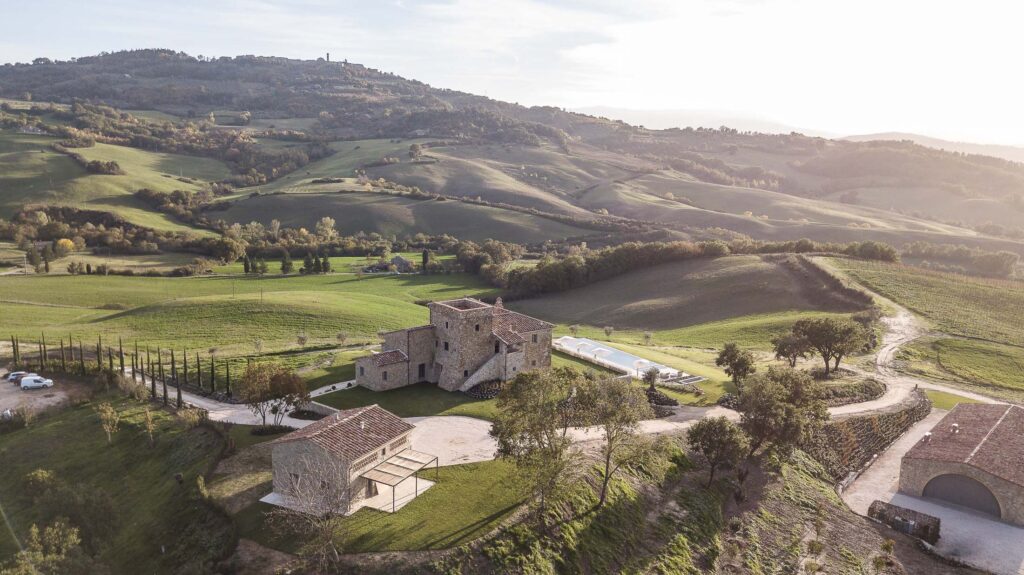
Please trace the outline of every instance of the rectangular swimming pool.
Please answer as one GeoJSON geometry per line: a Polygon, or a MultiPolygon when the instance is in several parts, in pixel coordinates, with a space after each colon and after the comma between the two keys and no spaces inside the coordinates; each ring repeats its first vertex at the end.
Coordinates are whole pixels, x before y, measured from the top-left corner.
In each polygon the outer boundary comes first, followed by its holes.
{"type": "Polygon", "coordinates": [[[639,379],[644,373],[652,368],[659,369],[660,379],[672,379],[689,377],[689,375],[678,370],[640,357],[613,347],[606,343],[584,338],[576,338],[568,336],[563,336],[551,342],[555,348],[565,353],[639,379]]]}

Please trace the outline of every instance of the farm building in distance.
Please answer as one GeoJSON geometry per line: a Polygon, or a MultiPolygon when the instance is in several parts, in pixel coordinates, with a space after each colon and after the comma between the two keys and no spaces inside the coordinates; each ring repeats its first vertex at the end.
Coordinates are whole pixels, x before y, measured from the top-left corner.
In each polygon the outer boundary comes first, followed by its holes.
{"type": "Polygon", "coordinates": [[[937,499],[972,509],[1018,525],[1024,525],[1024,408],[1002,404],[971,404],[961,403],[951,411],[902,458],[898,490],[904,494],[937,499]]]}
{"type": "Polygon", "coordinates": [[[429,303],[430,324],[386,333],[381,352],[356,360],[356,383],[378,392],[421,382],[431,382],[448,391],[465,391],[483,382],[511,380],[518,372],[550,368],[551,362],[552,324],[504,308],[500,299],[493,305],[469,297],[453,300],[429,303]]]}
{"type": "Polygon", "coordinates": [[[375,404],[337,412],[272,442],[273,492],[261,500],[268,503],[312,513],[328,512],[342,514],[351,513],[362,507],[370,507],[384,511],[394,511],[434,484],[419,478],[416,473],[431,464],[438,465],[436,456],[412,450],[410,434],[414,426],[375,404]]]}

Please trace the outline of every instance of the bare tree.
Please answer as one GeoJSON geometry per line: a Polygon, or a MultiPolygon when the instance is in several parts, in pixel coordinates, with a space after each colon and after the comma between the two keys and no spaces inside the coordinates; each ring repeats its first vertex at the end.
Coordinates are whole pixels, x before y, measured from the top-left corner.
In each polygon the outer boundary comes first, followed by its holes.
{"type": "Polygon", "coordinates": [[[302,457],[287,469],[284,490],[287,507],[278,507],[269,513],[269,520],[272,527],[282,535],[293,536],[298,535],[304,543],[299,553],[318,572],[330,572],[340,559],[343,551],[341,546],[344,524],[343,519],[351,504],[352,496],[348,467],[342,462],[332,458],[302,457]]]}
{"type": "Polygon", "coordinates": [[[344,345],[348,338],[348,336],[347,332],[343,331],[336,333],[336,338],[340,345],[344,345]]]}
{"type": "Polygon", "coordinates": [[[575,337],[577,336],[579,329],[579,325],[575,324],[573,324],[569,326],[569,330],[572,336],[575,337]]]}
{"type": "Polygon", "coordinates": [[[155,425],[150,408],[148,406],[145,408],[144,419],[144,424],[151,447],[155,445],[155,438],[154,433],[155,429],[155,425]]]}
{"type": "Polygon", "coordinates": [[[605,326],[603,329],[604,333],[608,339],[611,337],[614,331],[614,327],[612,326],[605,326]]]}
{"type": "Polygon", "coordinates": [[[121,414],[109,403],[101,403],[96,409],[101,421],[101,425],[107,436],[108,444],[112,444],[112,435],[118,431],[121,414]]]}

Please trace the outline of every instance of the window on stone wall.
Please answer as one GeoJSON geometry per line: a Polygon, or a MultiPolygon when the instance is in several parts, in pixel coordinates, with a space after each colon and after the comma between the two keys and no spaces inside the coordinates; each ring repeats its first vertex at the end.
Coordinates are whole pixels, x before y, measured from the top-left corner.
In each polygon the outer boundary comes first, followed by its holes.
{"type": "Polygon", "coordinates": [[[481,325],[477,324],[475,326],[475,331],[479,332],[480,328],[480,326],[481,325]]]}
{"type": "Polygon", "coordinates": [[[532,343],[538,343],[538,336],[537,334],[533,334],[532,337],[532,343]]]}
{"type": "Polygon", "coordinates": [[[443,346],[445,351],[449,350],[449,343],[445,341],[443,346]]]}
{"type": "Polygon", "coordinates": [[[449,327],[449,322],[447,321],[445,321],[445,328],[448,329],[449,327]]]}
{"type": "Polygon", "coordinates": [[[469,374],[468,370],[464,370],[464,377],[468,377],[469,375],[469,374]]]}
{"type": "Polygon", "coordinates": [[[500,342],[496,341],[494,347],[494,353],[497,354],[500,352],[500,342]]]}
{"type": "Polygon", "coordinates": [[[536,366],[536,360],[533,360],[531,363],[532,366],[536,366]]]}
{"type": "Polygon", "coordinates": [[[365,374],[365,370],[364,366],[360,366],[359,369],[359,374],[360,376],[364,376],[365,374]]]}
{"type": "Polygon", "coordinates": [[[387,371],[383,371],[382,374],[382,379],[383,381],[387,381],[388,379],[388,375],[387,371]]]}

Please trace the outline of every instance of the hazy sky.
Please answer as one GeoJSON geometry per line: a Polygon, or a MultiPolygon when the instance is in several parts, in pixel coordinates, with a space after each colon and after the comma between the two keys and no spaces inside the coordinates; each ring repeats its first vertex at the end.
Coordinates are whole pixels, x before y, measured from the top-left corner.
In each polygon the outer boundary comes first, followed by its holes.
{"type": "Polygon", "coordinates": [[[979,0],[569,0],[542,2],[533,0],[333,1],[326,0],[200,1],[150,2],[143,0],[0,0],[6,23],[0,39],[0,61],[28,61],[37,56],[64,58],[129,48],[162,47],[211,56],[251,54],[312,58],[327,53],[442,87],[459,89],[528,105],[543,104],[567,107],[606,106],[635,109],[686,109],[721,110],[839,134],[905,130],[951,139],[1024,145],[1024,115],[1017,110],[1024,98],[1021,58],[1024,53],[1024,2],[979,0]]]}

